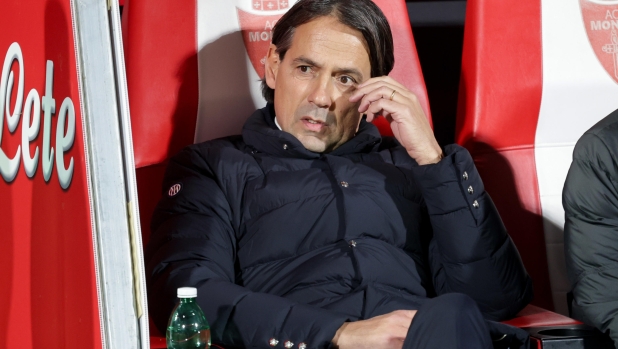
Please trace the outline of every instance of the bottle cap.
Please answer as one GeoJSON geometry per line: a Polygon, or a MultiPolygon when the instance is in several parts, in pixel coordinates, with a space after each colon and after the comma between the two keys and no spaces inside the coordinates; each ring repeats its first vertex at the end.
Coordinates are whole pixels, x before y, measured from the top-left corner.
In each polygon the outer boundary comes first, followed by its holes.
{"type": "Polygon", "coordinates": [[[181,287],[177,289],[177,297],[180,298],[193,298],[197,297],[197,289],[194,287],[181,287]]]}

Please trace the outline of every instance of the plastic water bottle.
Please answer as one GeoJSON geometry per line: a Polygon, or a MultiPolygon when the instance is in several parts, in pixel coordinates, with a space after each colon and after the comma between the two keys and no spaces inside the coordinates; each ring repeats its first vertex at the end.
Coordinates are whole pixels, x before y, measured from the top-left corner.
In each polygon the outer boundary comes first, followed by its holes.
{"type": "Polygon", "coordinates": [[[176,349],[199,348],[199,349],[210,348],[211,342],[210,330],[209,325],[202,311],[196,302],[197,292],[196,288],[190,287],[183,287],[177,289],[177,295],[179,300],[170,317],[166,335],[167,349],[176,349]]]}

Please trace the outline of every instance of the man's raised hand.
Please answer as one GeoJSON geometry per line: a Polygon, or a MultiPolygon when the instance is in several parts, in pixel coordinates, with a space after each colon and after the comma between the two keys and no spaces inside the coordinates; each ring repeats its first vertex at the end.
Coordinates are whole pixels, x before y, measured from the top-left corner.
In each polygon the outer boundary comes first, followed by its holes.
{"type": "Polygon", "coordinates": [[[436,163],[442,158],[442,151],[435,137],[425,114],[416,95],[395,80],[387,76],[368,79],[359,85],[349,100],[353,102],[360,102],[358,112],[367,114],[367,121],[371,122],[377,115],[383,115],[390,124],[395,136],[411,157],[415,159],[420,165],[436,163]]]}
{"type": "Polygon", "coordinates": [[[340,327],[332,341],[335,346],[340,349],[373,349],[377,348],[386,349],[401,349],[412,321],[416,313],[416,310],[399,310],[383,315],[354,322],[346,322],[340,327]]]}

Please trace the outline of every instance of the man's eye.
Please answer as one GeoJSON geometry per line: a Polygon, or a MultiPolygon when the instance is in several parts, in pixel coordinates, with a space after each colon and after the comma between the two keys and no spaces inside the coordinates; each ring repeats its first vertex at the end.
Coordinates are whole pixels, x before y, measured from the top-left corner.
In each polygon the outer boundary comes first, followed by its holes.
{"type": "Polygon", "coordinates": [[[341,76],[339,79],[339,80],[342,84],[347,85],[355,84],[357,82],[354,79],[348,76],[341,76]]]}
{"type": "Polygon", "coordinates": [[[305,73],[309,73],[311,70],[312,69],[308,66],[300,66],[298,69],[301,71],[299,72],[305,73]]]}

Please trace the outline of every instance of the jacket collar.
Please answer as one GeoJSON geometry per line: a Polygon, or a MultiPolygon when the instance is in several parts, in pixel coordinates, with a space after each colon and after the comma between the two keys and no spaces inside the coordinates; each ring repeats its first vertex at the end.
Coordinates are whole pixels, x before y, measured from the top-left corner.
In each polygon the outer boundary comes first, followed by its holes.
{"type": "MultiPolygon", "coordinates": [[[[306,159],[318,158],[323,154],[312,152],[306,149],[298,139],[291,134],[280,130],[276,126],[274,121],[275,115],[273,105],[269,103],[264,108],[256,110],[244,125],[242,135],[245,143],[261,152],[281,157],[305,158],[306,159]]],[[[357,134],[352,138],[329,154],[339,156],[357,153],[367,153],[377,150],[381,141],[381,136],[376,127],[372,124],[367,122],[363,119],[360,124],[357,134]]]]}

